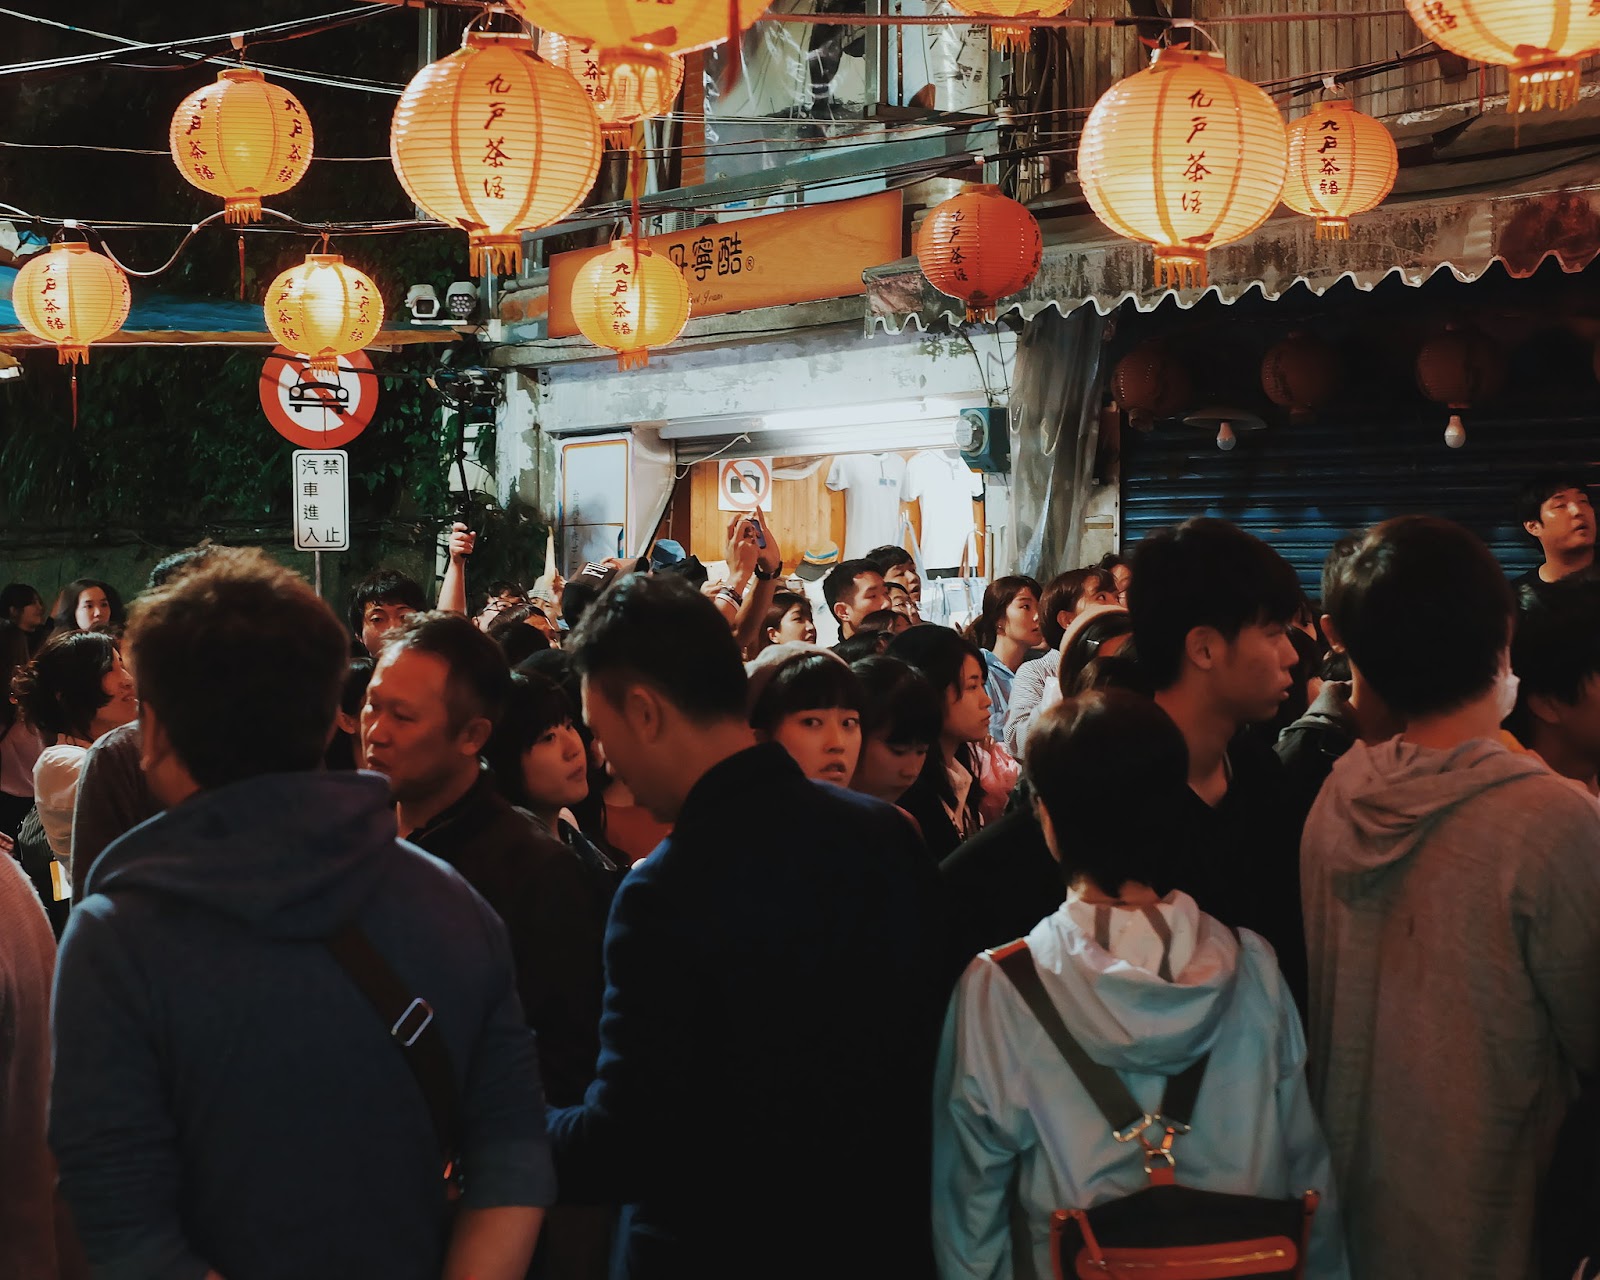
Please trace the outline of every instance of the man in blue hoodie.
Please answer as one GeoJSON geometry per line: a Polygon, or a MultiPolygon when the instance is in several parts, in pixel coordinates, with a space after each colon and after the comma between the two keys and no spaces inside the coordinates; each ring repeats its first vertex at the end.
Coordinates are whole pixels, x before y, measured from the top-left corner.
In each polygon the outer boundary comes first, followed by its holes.
{"type": "Polygon", "coordinates": [[[76,1226],[98,1276],[244,1280],[380,1277],[521,1280],[554,1188],[534,1048],[517,1001],[506,931],[485,903],[445,865],[396,839],[393,803],[381,778],[317,772],[333,723],[349,642],[336,617],[303,581],[256,550],[228,550],[140,600],[125,642],[139,675],[142,767],[162,813],[113,843],[97,861],[61,944],[56,991],[50,1136],[76,1226]],[[361,937],[413,1008],[393,1026],[329,941],[361,937]],[[404,1041],[439,1049],[440,1073],[428,1088],[404,1041]],[[452,1211],[445,1150],[459,1156],[461,1198],[452,1211]]]}

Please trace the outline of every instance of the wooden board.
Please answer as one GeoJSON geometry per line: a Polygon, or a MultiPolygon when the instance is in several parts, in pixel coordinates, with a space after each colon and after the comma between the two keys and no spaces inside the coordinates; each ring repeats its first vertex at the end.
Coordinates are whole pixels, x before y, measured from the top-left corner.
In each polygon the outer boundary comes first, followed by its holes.
{"type": "MultiPolygon", "coordinates": [[[[893,190],[858,199],[806,207],[795,211],[733,221],[645,239],[645,246],[672,259],[683,273],[691,291],[691,316],[718,314],[769,306],[864,294],[863,271],[903,256],[902,193],[893,190]]],[[[603,246],[556,255],[550,263],[550,337],[577,335],[570,302],[573,281],[580,266],[606,250],[603,246]]]]}

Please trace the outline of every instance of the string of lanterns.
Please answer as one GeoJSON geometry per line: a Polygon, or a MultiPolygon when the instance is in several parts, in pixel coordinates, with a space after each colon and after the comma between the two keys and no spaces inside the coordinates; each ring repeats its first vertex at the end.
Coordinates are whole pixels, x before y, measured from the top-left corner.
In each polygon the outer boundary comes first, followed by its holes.
{"type": "MultiPolygon", "coordinates": [[[[469,23],[461,49],[418,71],[395,106],[390,155],[398,180],[417,205],[440,221],[467,232],[473,274],[514,273],[522,266],[522,236],[573,213],[593,187],[605,145],[622,145],[640,122],[670,109],[683,82],[682,54],[727,40],[736,61],[742,33],[763,15],[771,0],[673,0],[668,23],[657,6],[601,0],[508,0],[469,23]],[[509,11],[519,20],[514,31],[485,29],[486,18],[509,11]]],[[[1116,234],[1152,246],[1157,287],[1205,287],[1207,252],[1251,234],[1281,203],[1316,220],[1317,238],[1349,236],[1349,219],[1375,208],[1394,186],[1398,153],[1387,129],[1343,99],[1322,103],[1289,126],[1261,88],[1230,73],[1217,52],[1166,46],[1148,67],[1111,87],[1090,111],[1079,146],[1079,175],[1090,209],[1116,234]]],[[[294,188],[313,160],[312,125],[298,99],[251,67],[232,67],[179,103],[168,132],[172,160],[187,182],[222,200],[227,223],[259,221],[263,199],[294,188]]],[[[1424,35],[1463,57],[1509,68],[1512,112],[1567,107],[1576,101],[1580,60],[1600,47],[1600,9],[1588,0],[1406,0],[1424,35]]],[[[993,317],[996,304],[1031,283],[1043,259],[1040,228],[1030,212],[992,187],[971,187],[931,212],[915,242],[917,259],[931,284],[968,305],[968,319],[993,317]]],[[[581,330],[631,368],[682,330],[690,304],[681,272],[639,243],[635,230],[585,267],[573,300],[581,330]]],[[[74,242],[55,246],[26,265],[16,286],[18,318],[27,330],[57,347],[62,362],[76,362],[126,322],[128,278],[110,258],[74,242]]],[[[324,251],[279,276],[267,293],[266,321],[275,338],[322,369],[373,339],[382,325],[382,301],[371,279],[324,251]]],[[[959,12],[989,18],[1001,47],[1026,47],[1032,23],[1060,16],[1072,0],[951,0],[959,12]]]]}

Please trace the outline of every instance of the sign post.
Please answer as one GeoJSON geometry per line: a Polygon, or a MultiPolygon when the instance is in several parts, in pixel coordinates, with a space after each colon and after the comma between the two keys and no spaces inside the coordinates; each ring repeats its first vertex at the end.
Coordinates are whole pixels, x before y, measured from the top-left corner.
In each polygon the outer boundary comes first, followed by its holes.
{"type": "Polygon", "coordinates": [[[342,450],[314,450],[300,449],[293,452],[291,501],[294,523],[294,545],[296,550],[313,552],[314,558],[314,584],[318,595],[322,594],[322,552],[327,551],[348,551],[349,545],[348,454],[342,450]]]}

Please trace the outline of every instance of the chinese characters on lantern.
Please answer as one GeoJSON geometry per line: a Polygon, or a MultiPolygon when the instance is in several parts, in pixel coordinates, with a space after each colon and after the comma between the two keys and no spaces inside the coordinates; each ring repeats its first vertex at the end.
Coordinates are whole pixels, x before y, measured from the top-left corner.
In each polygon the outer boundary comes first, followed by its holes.
{"type": "Polygon", "coordinates": [[[613,266],[612,311],[611,329],[613,333],[620,336],[632,336],[635,313],[633,299],[633,283],[634,267],[631,262],[618,262],[613,266]]]}
{"type": "Polygon", "coordinates": [[[305,115],[300,103],[292,97],[286,97],[283,106],[285,111],[291,118],[288,136],[291,140],[285,162],[276,175],[279,183],[293,180],[296,166],[302,162],[304,156],[302,139],[305,133],[305,115]]]}
{"type": "Polygon", "coordinates": [[[348,456],[345,450],[295,450],[292,457],[293,483],[291,503],[294,514],[294,546],[300,551],[343,551],[349,549],[348,456]]]}
{"type": "MultiPolygon", "coordinates": [[[[515,159],[506,149],[506,138],[504,134],[485,138],[480,158],[480,168],[488,171],[481,180],[485,196],[492,199],[503,199],[507,196],[504,178],[497,172],[515,159]]],[[[487,132],[506,114],[508,103],[501,95],[507,95],[512,87],[503,74],[497,74],[483,83],[491,96],[487,106],[487,114],[481,126],[487,132]]]]}
{"type": "Polygon", "coordinates": [[[710,274],[721,277],[737,276],[752,268],[754,264],[746,253],[740,236],[736,233],[719,235],[714,241],[709,235],[702,235],[687,246],[675,244],[668,247],[668,255],[678,268],[687,273],[692,272],[698,282],[704,282],[710,274]]]}
{"type": "Polygon", "coordinates": [[[1340,191],[1339,179],[1342,172],[1340,165],[1340,124],[1338,120],[1330,118],[1321,121],[1318,126],[1321,139],[1317,148],[1316,157],[1319,163],[1318,192],[1325,196],[1337,196],[1340,191]]]}
{"type": "Polygon", "coordinates": [[[1180,207],[1184,213],[1200,214],[1204,211],[1202,189],[1205,180],[1213,171],[1205,164],[1206,152],[1204,148],[1193,149],[1196,139],[1207,130],[1209,123],[1208,111],[1214,104],[1214,98],[1198,88],[1188,99],[1191,110],[1186,146],[1191,148],[1187,153],[1182,178],[1185,188],[1180,195],[1180,207]]]}

